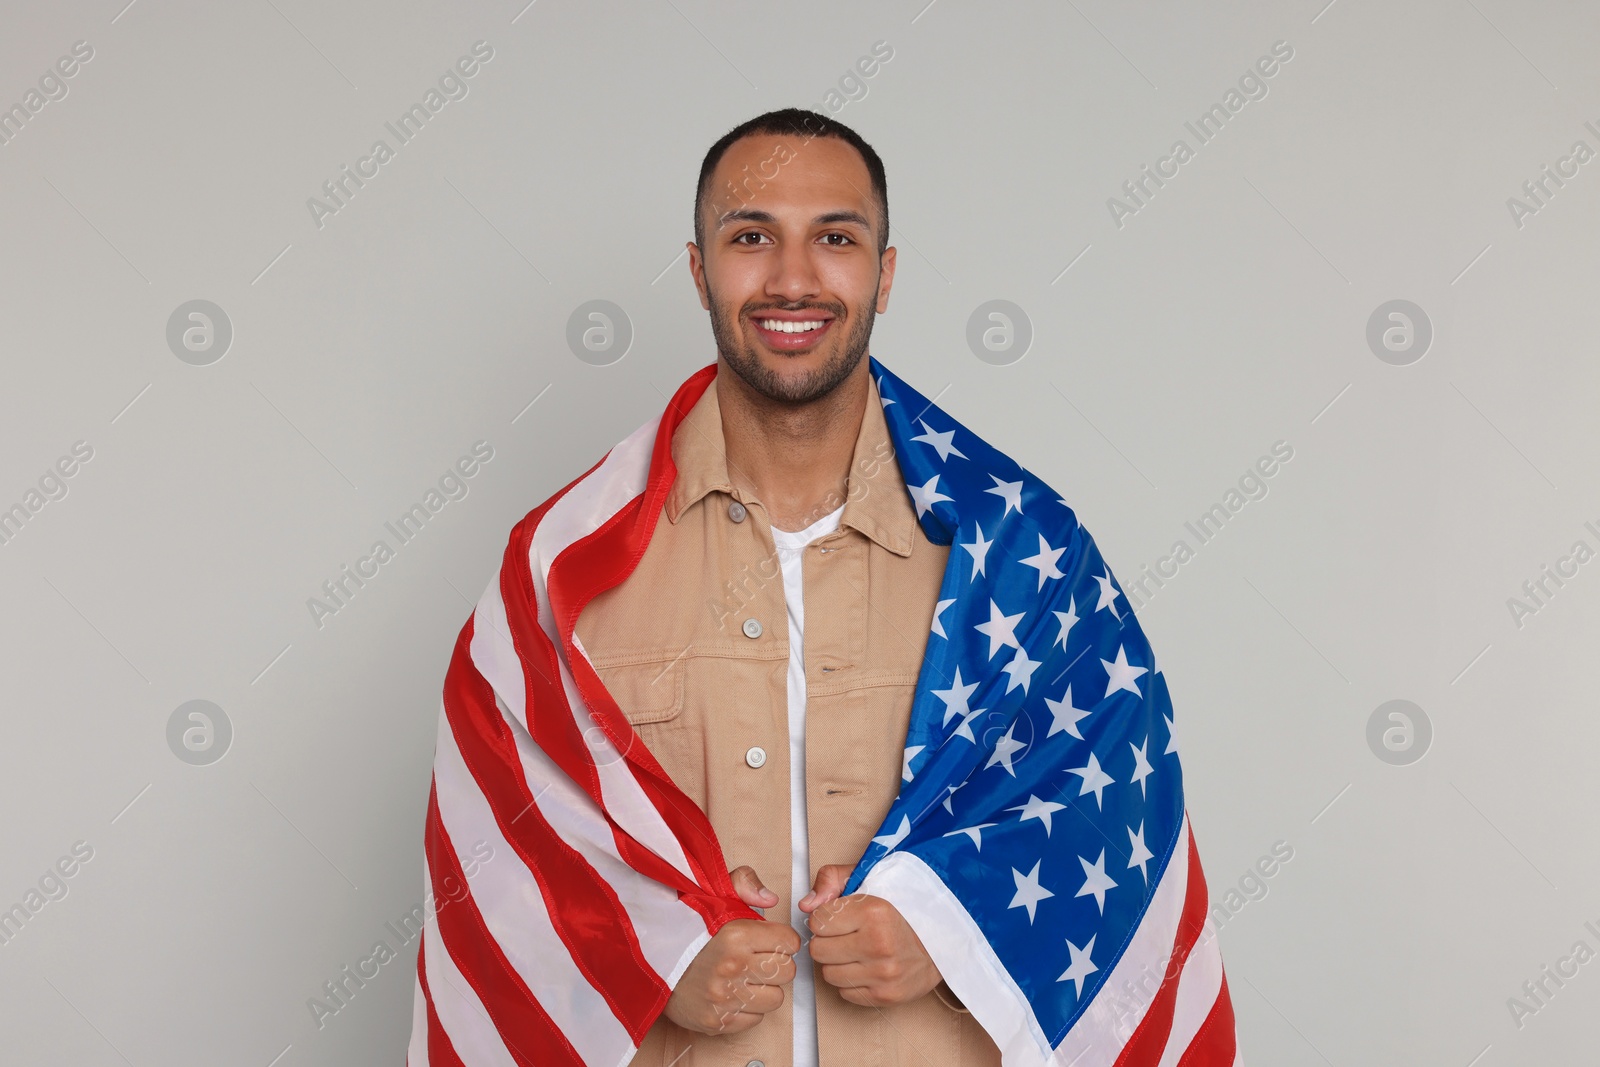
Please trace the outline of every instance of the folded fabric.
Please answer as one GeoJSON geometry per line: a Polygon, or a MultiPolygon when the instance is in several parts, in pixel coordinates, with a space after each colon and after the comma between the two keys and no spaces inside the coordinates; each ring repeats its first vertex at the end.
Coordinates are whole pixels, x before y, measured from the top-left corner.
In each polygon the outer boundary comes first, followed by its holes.
{"type": "MultiPolygon", "coordinates": [[[[917,932],[950,988],[1001,1048],[1005,1065],[1236,1064],[1233,1016],[1219,949],[1205,927],[1206,889],[1185,806],[1167,686],[1139,624],[1089,535],[1060,495],[869,357],[897,460],[926,537],[951,548],[911,711],[900,792],[845,888],[889,899],[917,932]]],[[[674,430],[716,374],[714,363],[685,380],[664,410],[514,527],[499,570],[460,633],[446,677],[424,845],[430,908],[419,958],[410,1064],[625,1064],[661,1012],[683,970],[725,921],[760,917],[736,898],[713,827],[644,747],[572,636],[581,608],[628,577],[648,544],[676,473],[670,448],[674,430]]]]}

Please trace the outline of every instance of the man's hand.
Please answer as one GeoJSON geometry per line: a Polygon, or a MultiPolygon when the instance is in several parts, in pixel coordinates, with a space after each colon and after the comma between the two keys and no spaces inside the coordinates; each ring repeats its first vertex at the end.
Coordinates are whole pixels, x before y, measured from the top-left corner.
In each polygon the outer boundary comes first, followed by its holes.
{"type": "Polygon", "coordinates": [[[924,996],[939,984],[942,976],[914,931],[894,906],[882,898],[860,894],[839,896],[852,868],[841,864],[820,867],[813,890],[798,903],[801,910],[809,915],[808,926],[814,936],[809,944],[810,957],[821,966],[822,979],[839,989],[842,998],[860,1006],[879,1007],[908,1002],[924,996]]]}
{"type": "MultiPolygon", "coordinates": [[[[736,1033],[751,1028],[784,1002],[782,987],[792,981],[796,970],[793,958],[802,945],[799,936],[788,924],[756,920],[732,920],[719,929],[687,968],[677,984],[664,1012],[669,1019],[687,1029],[705,1034],[736,1033]]],[[[753,870],[748,865],[729,872],[741,900],[753,907],[768,908],[778,903],[778,896],[763,886],[753,870]]]]}

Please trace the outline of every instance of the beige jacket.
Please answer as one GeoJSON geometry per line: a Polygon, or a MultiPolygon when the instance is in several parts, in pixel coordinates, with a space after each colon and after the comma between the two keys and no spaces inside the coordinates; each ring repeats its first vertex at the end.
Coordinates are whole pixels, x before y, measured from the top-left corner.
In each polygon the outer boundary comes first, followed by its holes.
{"type": "MultiPolygon", "coordinates": [[[[787,701],[787,618],[783,583],[767,514],[759,501],[735,491],[728,476],[715,380],[676,430],[671,449],[679,472],[646,552],[630,577],[586,606],[574,627],[598,674],[668,774],[710,818],[730,868],[749,864],[781,900],[767,915],[788,916],[791,851],[787,701]]],[[[855,448],[840,528],[807,547],[802,558],[807,696],[805,787],[811,876],[824,864],[855,864],[897,794],[912,697],[949,548],[930,543],[919,528],[897,464],[874,382],[855,448]]],[[[943,991],[883,1010],[851,1005],[816,975],[819,1060],[828,1067],[992,1067],[1000,1053],[982,1028],[943,991]]],[[[688,1032],[661,1016],[632,1062],[642,1067],[791,1067],[792,1017],[788,997],[782,1007],[742,1034],[706,1036],[688,1032]]],[[[820,510],[811,522],[840,505],[836,498],[820,510]]]]}

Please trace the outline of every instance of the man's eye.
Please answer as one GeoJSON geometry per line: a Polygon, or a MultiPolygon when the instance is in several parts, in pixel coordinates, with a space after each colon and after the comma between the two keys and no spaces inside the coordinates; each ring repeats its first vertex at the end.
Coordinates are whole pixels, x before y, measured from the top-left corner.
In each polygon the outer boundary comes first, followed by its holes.
{"type": "Polygon", "coordinates": [[[764,235],[754,231],[749,231],[734,238],[734,243],[740,243],[753,244],[758,243],[764,239],[764,235]],[[746,241],[745,238],[754,238],[754,241],[746,241]]]}
{"type": "Polygon", "coordinates": [[[840,244],[847,244],[854,243],[850,237],[841,233],[831,233],[823,236],[825,241],[835,238],[839,239],[840,244]]]}

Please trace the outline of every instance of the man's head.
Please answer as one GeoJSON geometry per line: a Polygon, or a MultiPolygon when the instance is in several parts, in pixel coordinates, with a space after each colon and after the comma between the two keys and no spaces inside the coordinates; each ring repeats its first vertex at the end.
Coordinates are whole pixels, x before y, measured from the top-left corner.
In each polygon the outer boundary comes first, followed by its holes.
{"type": "Polygon", "coordinates": [[[719,354],[747,385],[770,400],[796,404],[823,397],[852,375],[866,353],[875,314],[886,311],[896,254],[889,246],[885,171],[877,153],[850,128],[814,112],[789,109],[765,114],[736,127],[712,146],[704,159],[697,187],[694,242],[689,246],[691,269],[704,306],[709,310],[719,354]]]}

